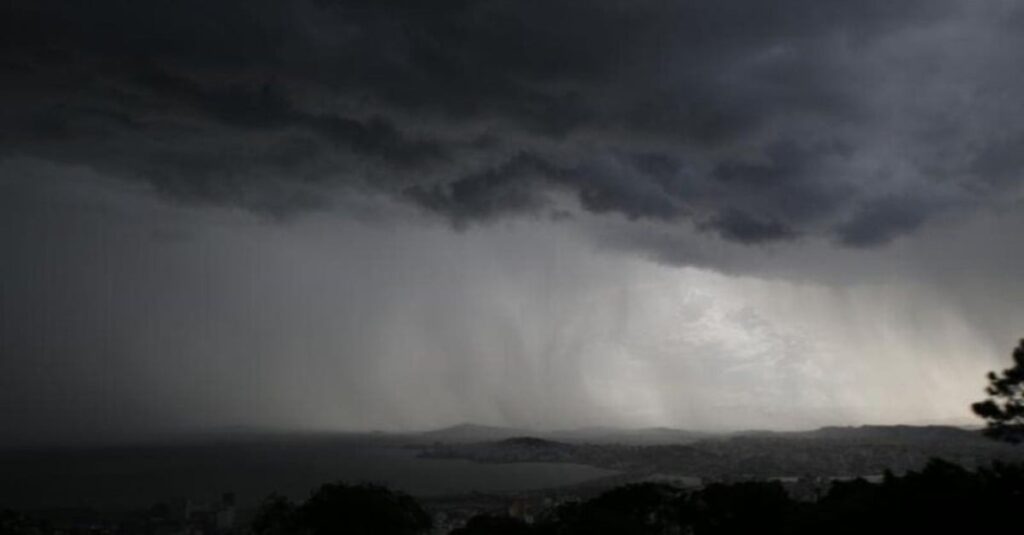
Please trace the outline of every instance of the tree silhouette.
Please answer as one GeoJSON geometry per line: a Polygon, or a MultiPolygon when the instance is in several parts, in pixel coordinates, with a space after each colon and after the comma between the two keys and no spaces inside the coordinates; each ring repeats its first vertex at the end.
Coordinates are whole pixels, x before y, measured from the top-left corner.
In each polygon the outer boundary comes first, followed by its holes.
{"type": "Polygon", "coordinates": [[[654,535],[668,532],[677,521],[677,503],[682,491],[672,486],[656,483],[636,483],[612,489],[586,502],[564,504],[540,521],[536,532],[546,535],[654,535]]]}
{"type": "Polygon", "coordinates": [[[322,485],[297,511],[300,526],[307,528],[304,533],[312,535],[330,535],[342,533],[352,535],[412,535],[425,532],[431,527],[431,518],[411,496],[380,486],[368,484],[351,485],[343,483],[322,485]]]}
{"type": "Polygon", "coordinates": [[[505,516],[485,515],[476,516],[470,519],[466,526],[453,531],[448,535],[528,535],[532,533],[530,526],[521,520],[505,516]]]}
{"type": "Polygon", "coordinates": [[[337,534],[356,535],[414,535],[426,532],[431,526],[431,518],[411,496],[380,486],[368,484],[353,485],[340,482],[322,485],[304,504],[296,506],[284,497],[272,494],[258,507],[251,524],[253,533],[260,535],[333,535],[337,534]]]}
{"type": "Polygon", "coordinates": [[[258,535],[287,535],[299,531],[296,515],[296,506],[286,498],[280,495],[274,494],[265,499],[255,513],[252,522],[252,531],[258,535]]]}
{"type": "Polygon", "coordinates": [[[1024,441],[1024,340],[1021,340],[1013,353],[1014,366],[1006,369],[999,374],[992,372],[988,373],[989,385],[985,390],[991,398],[973,404],[972,408],[975,413],[986,420],[986,428],[985,432],[988,436],[1013,443],[1024,441]]]}

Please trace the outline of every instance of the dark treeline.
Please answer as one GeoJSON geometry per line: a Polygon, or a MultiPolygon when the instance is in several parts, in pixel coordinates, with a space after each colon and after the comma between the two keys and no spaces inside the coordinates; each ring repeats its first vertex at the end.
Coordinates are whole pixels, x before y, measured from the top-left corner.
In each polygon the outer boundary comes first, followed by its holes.
{"type": "MultiPolygon", "coordinates": [[[[754,481],[710,484],[696,491],[658,483],[637,483],[616,488],[587,501],[564,503],[539,513],[531,524],[510,516],[478,515],[450,533],[454,535],[650,535],[803,534],[974,533],[1019,532],[1020,511],[1024,510],[1024,464],[997,464],[973,471],[942,460],[933,460],[924,469],[899,476],[887,473],[879,484],[863,480],[837,481],[815,501],[794,500],[779,481],[754,481]]],[[[305,502],[295,503],[279,495],[266,498],[247,524],[222,533],[265,535],[407,535],[443,533],[442,526],[433,525],[429,512],[412,497],[377,485],[336,483],[321,486],[305,502]]],[[[0,510],[0,535],[75,533],[178,533],[173,530],[136,527],[101,531],[54,529],[28,515],[0,510]]]]}
{"type": "MultiPolygon", "coordinates": [[[[1024,465],[997,464],[974,472],[937,459],[920,471],[897,476],[888,473],[880,484],[859,480],[835,482],[825,495],[813,502],[793,500],[779,482],[748,482],[709,485],[699,490],[687,491],[665,484],[645,483],[622,486],[587,501],[564,504],[546,511],[531,525],[511,517],[483,515],[472,518],[465,526],[451,532],[455,535],[513,535],[688,534],[701,535],[758,533],[762,534],[967,533],[995,532],[1019,520],[1019,513],[1024,507],[1024,465]]],[[[430,518],[412,498],[377,486],[325,485],[305,503],[297,506],[281,498],[271,498],[261,507],[253,523],[253,531],[259,535],[398,534],[428,533],[430,518]]]]}
{"type": "Polygon", "coordinates": [[[758,533],[762,534],[967,533],[991,532],[1015,518],[1024,505],[1024,465],[999,465],[973,472],[953,464],[936,460],[921,471],[898,477],[888,473],[879,485],[860,480],[835,482],[823,497],[813,502],[794,501],[779,482],[746,482],[731,484],[714,484],[690,493],[657,484],[632,485],[613,490],[593,500],[557,508],[536,525],[503,532],[477,528],[480,523],[471,523],[458,535],[475,535],[503,533],[570,534],[651,534],[688,533],[701,535],[758,533]]]}

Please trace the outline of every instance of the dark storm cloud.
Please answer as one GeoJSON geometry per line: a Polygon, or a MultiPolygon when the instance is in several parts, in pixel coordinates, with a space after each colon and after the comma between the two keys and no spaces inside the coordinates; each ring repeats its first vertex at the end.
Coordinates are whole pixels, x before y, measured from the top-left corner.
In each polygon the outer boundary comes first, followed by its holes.
{"type": "Polygon", "coordinates": [[[788,228],[783,224],[774,220],[765,221],[756,219],[742,212],[729,212],[718,216],[709,222],[709,227],[718,231],[723,238],[738,242],[748,244],[780,240],[794,237],[794,231],[788,228]]]}
{"type": "Polygon", "coordinates": [[[144,179],[175,198],[236,205],[275,214],[327,207],[332,193],[390,195],[461,224],[516,214],[563,214],[570,209],[685,225],[746,245],[820,235],[851,246],[873,246],[915,230],[935,214],[955,207],[980,206],[1018,188],[1020,131],[1012,125],[998,140],[986,133],[988,123],[1008,119],[1005,113],[1024,81],[999,65],[1014,63],[1016,6],[1000,3],[982,9],[944,1],[782,1],[668,2],[356,1],[259,2],[36,2],[5,5],[2,153],[85,165],[124,177],[144,179]],[[919,201],[941,197],[953,202],[919,201]]]}
{"type": "Polygon", "coordinates": [[[717,0],[464,1],[192,0],[65,2],[5,2],[0,9],[0,433],[5,443],[138,435],[141,431],[244,424],[290,429],[420,428],[461,422],[570,427],[585,425],[770,426],[939,417],[965,411],[1023,323],[1020,237],[1024,137],[1024,10],[1017,0],[717,0]]]}
{"type": "Polygon", "coordinates": [[[545,201],[538,196],[536,183],[538,177],[558,175],[562,173],[547,162],[531,154],[521,153],[495,167],[471,173],[452,181],[428,186],[411,186],[405,192],[406,197],[431,210],[448,215],[457,226],[471,221],[490,218],[504,213],[519,212],[539,209],[545,201]]]}
{"type": "Polygon", "coordinates": [[[920,226],[933,208],[914,199],[887,198],[862,206],[850,220],[840,225],[837,229],[838,237],[843,244],[856,247],[865,247],[883,244],[902,234],[909,232],[920,226]]]}

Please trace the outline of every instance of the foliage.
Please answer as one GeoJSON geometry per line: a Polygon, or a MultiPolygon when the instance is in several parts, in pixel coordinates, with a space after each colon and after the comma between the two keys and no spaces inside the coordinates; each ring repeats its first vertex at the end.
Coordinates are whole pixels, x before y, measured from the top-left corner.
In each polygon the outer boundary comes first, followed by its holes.
{"type": "MultiPolygon", "coordinates": [[[[668,486],[651,484],[633,485],[613,490],[589,501],[563,506],[525,531],[492,532],[543,535],[622,535],[645,534],[740,535],[755,533],[763,535],[874,534],[941,533],[992,533],[1005,531],[1005,524],[1014,519],[1010,513],[1024,507],[1024,465],[995,464],[990,468],[974,471],[940,460],[932,460],[921,472],[910,472],[902,476],[887,475],[882,483],[876,484],[861,479],[834,482],[825,496],[815,502],[800,502],[789,497],[782,485],[776,482],[744,482],[732,484],[712,484],[700,490],[685,492],[668,486]]],[[[486,530],[456,532],[460,535],[485,535],[486,530]]]]}
{"type": "Polygon", "coordinates": [[[992,372],[988,373],[989,386],[985,389],[990,398],[972,405],[974,412],[986,420],[986,434],[992,437],[1014,443],[1024,442],[1024,340],[1021,341],[1013,353],[1014,366],[1004,370],[999,374],[992,372]]]}
{"type": "Polygon", "coordinates": [[[331,535],[342,533],[353,535],[413,535],[424,532],[431,527],[430,517],[411,496],[379,486],[366,484],[354,485],[335,483],[322,485],[303,505],[296,507],[284,498],[273,496],[267,499],[257,512],[252,525],[253,531],[259,535],[331,535]]]}
{"type": "Polygon", "coordinates": [[[798,505],[790,498],[781,484],[777,482],[761,482],[751,481],[728,485],[722,484],[712,484],[700,491],[692,494],[683,504],[681,518],[683,525],[692,526],[694,533],[709,534],[753,533],[783,533],[798,505]]]}
{"type": "MultiPolygon", "coordinates": [[[[870,483],[862,479],[832,482],[826,494],[815,501],[793,500],[780,482],[750,481],[730,484],[714,483],[693,491],[656,483],[633,484],[613,489],[589,500],[564,504],[544,512],[533,525],[507,516],[480,515],[451,535],[748,535],[818,535],[824,533],[840,535],[930,533],[1020,533],[1019,520],[1015,512],[1024,509],[1024,464],[997,464],[973,471],[947,461],[931,460],[924,469],[897,476],[887,472],[881,483],[870,483]]],[[[295,504],[277,495],[265,500],[253,518],[250,531],[257,535],[409,535],[426,533],[430,526],[429,517],[412,497],[380,486],[337,483],[321,486],[305,503],[295,504]]],[[[26,515],[0,509],[0,535],[45,535],[70,532],[26,515]]],[[[113,533],[168,533],[163,529],[120,529],[113,533]]]]}
{"type": "Polygon", "coordinates": [[[299,531],[295,505],[285,497],[274,494],[265,499],[256,512],[251,524],[254,532],[259,535],[285,535],[299,531]]]}
{"type": "Polygon", "coordinates": [[[555,510],[551,516],[541,523],[538,529],[541,533],[563,535],[596,535],[626,533],[641,535],[662,533],[677,522],[677,501],[681,495],[681,491],[671,486],[652,483],[643,483],[623,486],[609,491],[587,502],[566,504],[555,510]]]}
{"type": "Polygon", "coordinates": [[[478,515],[469,520],[466,526],[452,531],[450,535],[529,535],[533,532],[528,524],[518,519],[506,516],[478,515]]]}

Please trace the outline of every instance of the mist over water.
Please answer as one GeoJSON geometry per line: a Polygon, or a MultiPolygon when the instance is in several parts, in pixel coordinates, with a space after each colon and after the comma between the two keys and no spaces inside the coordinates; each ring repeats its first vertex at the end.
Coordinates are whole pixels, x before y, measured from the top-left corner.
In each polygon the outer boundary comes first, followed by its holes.
{"type": "Polygon", "coordinates": [[[502,493],[572,485],[614,474],[611,470],[574,464],[544,463],[487,464],[464,460],[420,459],[416,450],[384,444],[362,444],[329,439],[313,440],[291,437],[264,437],[258,440],[196,443],[186,445],[76,450],[55,455],[53,451],[15,455],[2,451],[5,481],[0,496],[5,506],[26,509],[93,507],[103,510],[141,508],[188,498],[202,499],[233,491],[244,506],[254,506],[273,492],[301,501],[326,481],[372,483],[424,497],[473,493],[502,493]]]}

